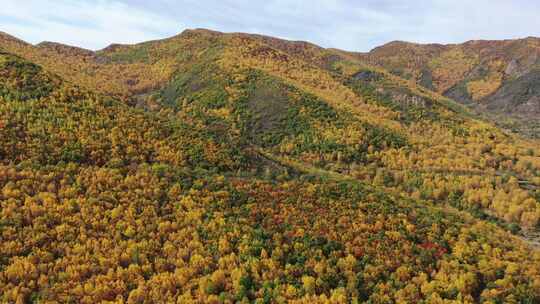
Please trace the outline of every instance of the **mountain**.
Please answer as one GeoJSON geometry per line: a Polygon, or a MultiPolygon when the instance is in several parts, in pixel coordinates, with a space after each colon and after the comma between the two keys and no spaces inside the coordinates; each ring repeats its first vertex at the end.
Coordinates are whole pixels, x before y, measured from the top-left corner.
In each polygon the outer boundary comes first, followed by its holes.
{"type": "Polygon", "coordinates": [[[0,298],[2,302],[232,303],[237,302],[275,303],[311,301],[325,303],[509,302],[532,303],[540,301],[540,257],[538,238],[540,219],[540,143],[505,131],[455,101],[354,54],[272,37],[191,29],[171,38],[132,45],[113,45],[96,52],[49,42],[32,45],[5,34],[0,35],[0,156],[0,298]]]}
{"type": "Polygon", "coordinates": [[[414,81],[427,88],[474,108],[502,126],[515,130],[529,136],[537,138],[540,124],[540,92],[538,88],[540,65],[540,38],[530,37],[524,39],[493,41],[476,40],[460,44],[445,45],[435,44],[418,44],[396,41],[376,48],[367,53],[353,55],[373,65],[383,67],[394,74],[414,81]]]}

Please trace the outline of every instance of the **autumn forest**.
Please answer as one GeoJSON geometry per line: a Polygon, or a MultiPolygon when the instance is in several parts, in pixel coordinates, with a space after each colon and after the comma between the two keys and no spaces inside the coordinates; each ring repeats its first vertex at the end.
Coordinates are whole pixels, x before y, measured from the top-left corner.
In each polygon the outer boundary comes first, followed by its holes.
{"type": "Polygon", "coordinates": [[[503,303],[540,303],[540,143],[535,123],[540,121],[527,106],[536,99],[540,61],[531,62],[532,54],[540,53],[540,39],[476,42],[450,46],[391,43],[366,54],[319,47],[314,44],[241,33],[227,34],[203,29],[189,30],[170,38],[131,45],[112,45],[97,52],[50,42],[33,45],[0,32],[0,303],[503,303]]]}

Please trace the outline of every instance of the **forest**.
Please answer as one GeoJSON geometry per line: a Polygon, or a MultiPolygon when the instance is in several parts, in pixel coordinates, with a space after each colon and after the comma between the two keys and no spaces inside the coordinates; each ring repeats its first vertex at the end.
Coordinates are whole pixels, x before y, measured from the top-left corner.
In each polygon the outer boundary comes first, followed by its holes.
{"type": "MultiPolygon", "coordinates": [[[[189,30],[171,38],[132,45],[114,45],[96,52],[49,43],[34,46],[2,33],[0,39],[0,300],[4,303],[540,303],[540,217],[540,142],[504,129],[452,99],[351,53],[256,35],[220,33],[206,30],[189,30]]],[[[447,64],[469,62],[455,50],[431,62],[438,87],[448,87],[458,78],[437,76],[447,64]]],[[[480,81],[468,83],[476,99],[491,91],[489,84],[480,81]]],[[[486,76],[490,83],[498,78],[496,74],[486,76]]],[[[462,74],[459,64],[453,72],[462,74]]]]}

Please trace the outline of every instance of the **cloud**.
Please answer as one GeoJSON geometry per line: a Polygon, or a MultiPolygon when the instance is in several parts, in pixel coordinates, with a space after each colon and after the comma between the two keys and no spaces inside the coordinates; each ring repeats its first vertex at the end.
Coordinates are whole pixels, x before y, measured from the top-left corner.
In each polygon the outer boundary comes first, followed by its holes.
{"type": "Polygon", "coordinates": [[[28,1],[10,0],[4,0],[0,17],[1,30],[33,43],[40,42],[46,40],[51,40],[92,49],[100,49],[111,43],[131,43],[154,39],[175,34],[186,26],[174,20],[138,7],[131,6],[121,2],[104,0],[88,2],[84,1],[46,1],[32,0],[28,1]]]}
{"type": "Polygon", "coordinates": [[[4,0],[0,14],[0,29],[31,42],[51,40],[93,49],[99,49],[113,42],[122,43],[132,43],[174,35],[186,28],[207,28],[229,32],[251,32],[298,40],[306,40],[328,47],[365,51],[391,40],[402,40],[421,42],[455,43],[473,39],[501,39],[540,35],[540,19],[536,16],[540,9],[540,2],[529,0],[431,0],[410,1],[406,0],[272,0],[256,1],[234,0],[157,0],[153,1],[139,0],[124,0],[72,1],[4,0]]]}

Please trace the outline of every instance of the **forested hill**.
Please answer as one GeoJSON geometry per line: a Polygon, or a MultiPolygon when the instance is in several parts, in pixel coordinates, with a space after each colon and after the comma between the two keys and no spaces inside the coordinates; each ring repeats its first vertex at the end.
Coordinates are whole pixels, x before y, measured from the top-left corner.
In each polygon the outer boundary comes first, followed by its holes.
{"type": "Polygon", "coordinates": [[[493,41],[485,40],[470,41],[462,44],[443,45],[437,44],[417,44],[398,41],[389,43],[364,54],[353,54],[359,59],[384,68],[394,74],[414,81],[429,89],[434,90],[459,102],[472,107],[503,127],[537,139],[540,135],[540,38],[529,37],[522,39],[493,41]]]}
{"type": "Polygon", "coordinates": [[[500,129],[449,98],[350,53],[321,48],[313,44],[245,34],[227,34],[206,30],[188,30],[172,38],[133,45],[113,45],[96,52],[49,42],[32,45],[5,34],[0,34],[0,253],[0,302],[13,303],[236,303],[422,303],[535,303],[540,301],[540,254],[534,239],[540,224],[540,143],[500,129]]]}

